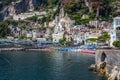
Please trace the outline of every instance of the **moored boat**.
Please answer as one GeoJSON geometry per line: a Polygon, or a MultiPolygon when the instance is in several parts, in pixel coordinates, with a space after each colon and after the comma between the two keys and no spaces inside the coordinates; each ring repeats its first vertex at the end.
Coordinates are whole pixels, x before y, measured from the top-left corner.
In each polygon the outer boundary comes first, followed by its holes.
{"type": "Polygon", "coordinates": [[[80,52],[84,53],[95,54],[95,50],[91,50],[85,49],[80,51],[80,52]]]}

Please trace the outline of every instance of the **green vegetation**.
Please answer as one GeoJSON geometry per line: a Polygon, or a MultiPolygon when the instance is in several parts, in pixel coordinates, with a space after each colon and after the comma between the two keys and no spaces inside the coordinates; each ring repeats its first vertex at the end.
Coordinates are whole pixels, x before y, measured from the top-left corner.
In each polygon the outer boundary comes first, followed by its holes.
{"type": "Polygon", "coordinates": [[[38,16],[34,16],[30,17],[26,19],[31,21],[36,22],[38,18],[38,16]]]}
{"type": "MultiPolygon", "coordinates": [[[[83,0],[80,0],[76,3],[72,2],[69,4],[64,6],[65,12],[67,12],[69,14],[70,18],[76,21],[76,24],[81,24],[88,23],[91,19],[92,21],[94,17],[90,15],[89,17],[88,13],[89,15],[88,11],[89,13],[89,10],[87,6],[85,4],[83,0]],[[83,21],[82,16],[84,15],[88,15],[89,19],[88,17],[88,19],[84,19],[83,21]],[[92,19],[92,17],[93,17],[93,18],[92,19]]],[[[93,15],[93,14],[92,13],[92,15],[93,15]]]]}
{"type": "Polygon", "coordinates": [[[113,44],[115,47],[120,48],[120,41],[114,41],[113,44]]]}
{"type": "Polygon", "coordinates": [[[103,0],[99,1],[101,0],[98,1],[96,0],[96,3],[93,2],[92,7],[87,7],[84,2],[84,0],[79,0],[78,2],[77,0],[77,4],[75,1],[72,1],[71,3],[64,6],[65,12],[67,12],[71,18],[71,19],[75,20],[77,24],[83,24],[87,23],[91,20],[97,19],[105,21],[112,21],[113,17],[118,16],[120,15],[120,14],[119,10],[117,13],[117,8],[119,8],[120,6],[118,2],[116,1],[118,0],[103,0]],[[82,17],[84,15],[88,15],[89,18],[83,20],[82,17]]]}
{"type": "Polygon", "coordinates": [[[65,46],[65,39],[63,38],[64,39],[60,39],[59,42],[61,46],[65,46]]]}
{"type": "Polygon", "coordinates": [[[58,0],[47,0],[47,3],[51,5],[52,4],[56,4],[60,1],[58,0]]]}
{"type": "Polygon", "coordinates": [[[32,37],[27,37],[23,35],[24,36],[20,36],[19,39],[28,39],[32,40],[32,37]]]}
{"type": "Polygon", "coordinates": [[[88,38],[86,41],[96,42],[95,41],[105,42],[110,40],[110,35],[107,33],[103,34],[104,35],[97,37],[99,38],[88,38]]]}
{"type": "Polygon", "coordinates": [[[93,42],[97,41],[97,38],[89,38],[85,41],[89,41],[93,42]]]}
{"type": "Polygon", "coordinates": [[[8,24],[7,23],[3,21],[4,22],[0,22],[0,38],[3,38],[7,36],[8,34],[9,36],[11,32],[9,28],[8,29],[8,24]]]}
{"type": "Polygon", "coordinates": [[[101,41],[105,41],[110,39],[110,35],[108,34],[103,34],[102,36],[98,37],[98,39],[96,40],[101,41]]]}
{"type": "Polygon", "coordinates": [[[65,47],[72,46],[73,45],[73,41],[66,41],[64,37],[63,39],[60,39],[59,42],[61,46],[65,47]]]}

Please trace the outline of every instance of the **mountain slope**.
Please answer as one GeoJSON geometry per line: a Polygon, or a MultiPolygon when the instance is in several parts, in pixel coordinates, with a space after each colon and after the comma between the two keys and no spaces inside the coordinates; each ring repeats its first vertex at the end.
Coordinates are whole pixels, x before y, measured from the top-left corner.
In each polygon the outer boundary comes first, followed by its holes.
{"type": "Polygon", "coordinates": [[[44,10],[52,8],[58,5],[60,8],[63,7],[64,7],[65,12],[67,12],[70,17],[75,20],[78,24],[82,24],[86,23],[90,20],[98,19],[103,20],[110,20],[113,18],[111,17],[119,16],[120,11],[119,10],[120,4],[119,6],[119,1],[117,0],[0,0],[0,6],[4,6],[0,9],[1,10],[0,13],[0,18],[1,16],[0,20],[3,20],[7,18],[8,16],[9,18],[9,14],[18,14],[23,13],[27,11],[31,11],[43,9],[44,10]],[[84,17],[85,15],[85,19],[84,17]],[[84,22],[83,20],[84,18],[84,22]]]}

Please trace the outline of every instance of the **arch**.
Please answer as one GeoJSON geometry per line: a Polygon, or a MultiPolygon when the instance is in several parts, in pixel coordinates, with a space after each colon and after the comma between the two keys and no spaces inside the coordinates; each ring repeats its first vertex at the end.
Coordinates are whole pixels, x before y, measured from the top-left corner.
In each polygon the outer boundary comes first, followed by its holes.
{"type": "Polygon", "coordinates": [[[108,57],[107,56],[104,51],[103,51],[101,55],[101,61],[106,61],[104,60],[108,57]]]}
{"type": "Polygon", "coordinates": [[[115,30],[120,30],[120,26],[119,26],[115,28],[117,29],[115,30]]]}
{"type": "Polygon", "coordinates": [[[83,39],[82,42],[83,46],[85,43],[85,41],[83,39]]]}

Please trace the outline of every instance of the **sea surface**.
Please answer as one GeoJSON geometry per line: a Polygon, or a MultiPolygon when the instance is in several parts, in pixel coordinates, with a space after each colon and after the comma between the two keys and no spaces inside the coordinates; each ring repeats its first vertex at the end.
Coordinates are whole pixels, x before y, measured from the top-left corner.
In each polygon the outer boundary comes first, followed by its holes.
{"type": "Polygon", "coordinates": [[[89,68],[90,64],[94,63],[94,56],[92,55],[83,54],[79,53],[67,52],[51,52],[43,51],[45,52],[37,51],[36,52],[30,51],[16,51],[14,52],[0,52],[0,80],[105,80],[104,78],[96,73],[95,73],[88,71],[88,66],[89,68]]]}

